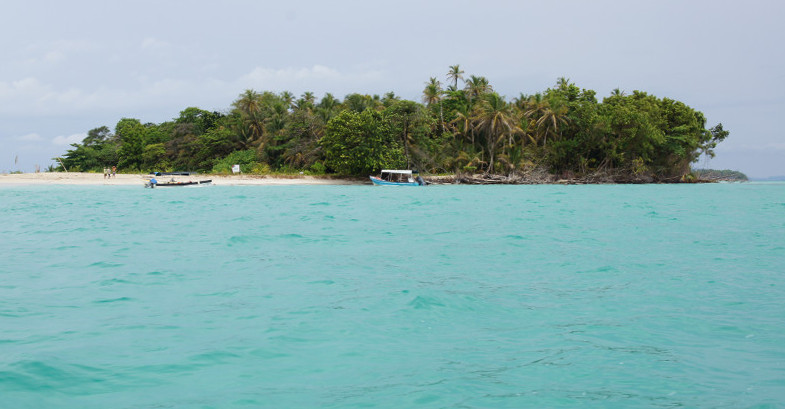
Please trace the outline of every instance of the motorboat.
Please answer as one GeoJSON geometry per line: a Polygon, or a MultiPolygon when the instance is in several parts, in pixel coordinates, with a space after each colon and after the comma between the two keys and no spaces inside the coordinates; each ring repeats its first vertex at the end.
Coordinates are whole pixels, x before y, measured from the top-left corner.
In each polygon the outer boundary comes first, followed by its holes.
{"type": "Polygon", "coordinates": [[[386,169],[381,171],[380,176],[370,176],[373,185],[382,186],[423,186],[427,184],[418,174],[415,178],[412,170],[388,170],[386,169]]]}
{"type": "Polygon", "coordinates": [[[211,179],[200,180],[182,179],[177,179],[172,177],[167,181],[162,181],[160,182],[154,177],[159,176],[190,176],[191,172],[155,172],[150,179],[145,182],[145,188],[168,187],[180,187],[185,186],[208,185],[212,183],[211,179]]]}

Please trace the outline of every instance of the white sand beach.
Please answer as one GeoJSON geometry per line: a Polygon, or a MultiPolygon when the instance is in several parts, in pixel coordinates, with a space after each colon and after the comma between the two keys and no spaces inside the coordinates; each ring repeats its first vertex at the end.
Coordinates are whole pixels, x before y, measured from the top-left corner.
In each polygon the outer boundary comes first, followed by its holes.
{"type": "MultiPolygon", "coordinates": [[[[0,174],[0,185],[105,185],[109,186],[116,185],[136,185],[143,186],[146,180],[150,179],[150,175],[144,174],[118,174],[114,177],[105,179],[102,173],[56,172],[38,173],[0,174]]],[[[363,181],[326,178],[302,175],[303,176],[281,177],[250,175],[193,175],[189,176],[176,176],[177,180],[184,181],[192,180],[194,181],[210,179],[213,185],[355,185],[364,184],[363,181]]],[[[169,180],[167,176],[156,177],[160,181],[169,180]]]]}

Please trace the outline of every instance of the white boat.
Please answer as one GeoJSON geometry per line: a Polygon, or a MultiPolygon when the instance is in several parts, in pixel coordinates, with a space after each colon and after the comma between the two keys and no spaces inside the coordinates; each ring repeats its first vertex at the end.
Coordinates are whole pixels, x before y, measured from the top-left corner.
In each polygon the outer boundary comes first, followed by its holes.
{"type": "Polygon", "coordinates": [[[182,179],[177,179],[173,177],[166,181],[159,182],[154,176],[190,176],[191,172],[169,172],[163,173],[159,172],[155,172],[149,180],[145,182],[145,188],[166,187],[179,187],[184,186],[207,185],[212,183],[211,179],[202,180],[182,179]]]}
{"type": "Polygon", "coordinates": [[[415,179],[413,175],[413,171],[409,170],[382,170],[380,176],[369,176],[373,184],[379,186],[423,186],[427,183],[418,175],[415,179]]]}

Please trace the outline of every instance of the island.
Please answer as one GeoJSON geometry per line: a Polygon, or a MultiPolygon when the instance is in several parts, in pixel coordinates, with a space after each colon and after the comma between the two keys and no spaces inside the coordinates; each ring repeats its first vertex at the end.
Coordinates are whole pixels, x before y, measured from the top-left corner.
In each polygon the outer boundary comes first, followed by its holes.
{"type": "Polygon", "coordinates": [[[133,118],[121,118],[112,130],[106,125],[91,129],[81,143],[75,143],[49,167],[48,171],[97,172],[115,165],[120,173],[142,173],[154,171],[192,171],[220,175],[237,170],[246,175],[286,175],[366,177],[385,169],[414,169],[438,183],[639,183],[692,182],[702,180],[690,167],[701,155],[714,156],[714,148],[729,135],[721,123],[708,128],[703,114],[682,102],[636,90],[630,93],[617,89],[599,101],[595,91],[581,88],[563,77],[545,91],[529,95],[522,93],[510,100],[496,92],[486,77],[464,74],[459,65],[449,66],[444,84],[434,76],[424,83],[421,101],[404,100],[391,91],[382,96],[354,93],[339,99],[328,92],[318,100],[310,91],[297,97],[289,92],[244,90],[225,111],[209,111],[194,107],[185,108],[172,120],[155,124],[133,118]]]}

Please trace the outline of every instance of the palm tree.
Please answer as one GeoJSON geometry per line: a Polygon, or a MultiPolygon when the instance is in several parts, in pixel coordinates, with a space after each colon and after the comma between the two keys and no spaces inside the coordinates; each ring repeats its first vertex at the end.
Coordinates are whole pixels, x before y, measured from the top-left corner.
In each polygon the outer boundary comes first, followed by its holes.
{"type": "Polygon", "coordinates": [[[298,100],[294,102],[294,108],[300,110],[313,110],[314,106],[315,98],[314,94],[311,92],[304,92],[298,100]]]}
{"type": "Polygon", "coordinates": [[[235,125],[238,137],[238,144],[241,149],[248,149],[263,138],[264,134],[264,116],[262,112],[262,96],[253,90],[247,89],[232,105],[239,114],[238,119],[235,125]]]}
{"type": "Polygon", "coordinates": [[[284,91],[280,93],[280,97],[286,105],[287,109],[292,107],[292,104],[294,100],[294,95],[290,92],[288,91],[284,91]]]}
{"type": "Polygon", "coordinates": [[[441,132],[444,133],[444,122],[442,102],[442,97],[443,91],[442,91],[440,82],[434,77],[431,77],[425,88],[423,92],[423,102],[429,107],[436,103],[440,104],[439,105],[439,110],[440,124],[441,132]]]}
{"type": "Polygon", "coordinates": [[[493,172],[494,168],[494,162],[497,148],[506,138],[511,145],[515,135],[523,133],[518,124],[518,120],[515,115],[511,105],[506,102],[499,94],[492,92],[487,94],[483,94],[473,117],[474,127],[485,138],[486,148],[489,155],[488,168],[488,172],[493,172]]]}
{"type": "Polygon", "coordinates": [[[391,118],[400,124],[402,132],[401,135],[401,141],[404,148],[404,153],[407,163],[407,167],[411,167],[410,154],[410,149],[414,143],[414,142],[410,129],[414,123],[418,121],[421,114],[422,106],[412,101],[402,100],[404,101],[398,101],[389,108],[389,112],[392,114],[391,118]]]}
{"type": "Polygon", "coordinates": [[[315,101],[315,97],[313,93],[314,92],[307,91],[302,94],[301,98],[308,103],[308,104],[313,105],[315,101]]]}
{"type": "Polygon", "coordinates": [[[400,97],[396,95],[393,91],[388,91],[390,92],[385,93],[382,99],[382,104],[386,107],[392,106],[395,102],[400,100],[400,97]]]}
{"type": "Polygon", "coordinates": [[[547,136],[550,134],[555,138],[559,136],[559,124],[565,125],[569,122],[567,117],[568,109],[565,105],[559,104],[553,105],[549,103],[543,108],[541,116],[536,120],[537,129],[543,134],[543,146],[546,146],[547,140],[547,136]]]}
{"type": "Polygon", "coordinates": [[[456,136],[462,136],[471,142],[472,149],[475,146],[474,129],[472,125],[472,121],[468,105],[462,105],[458,107],[455,114],[456,116],[449,124],[452,130],[456,136]]]}
{"type": "Polygon", "coordinates": [[[450,79],[454,81],[453,87],[457,90],[457,83],[459,79],[463,79],[463,77],[464,71],[460,69],[460,65],[456,64],[457,65],[449,66],[449,70],[447,74],[448,79],[450,79]]]}
{"type": "Polygon", "coordinates": [[[470,105],[472,104],[472,101],[477,99],[482,95],[493,91],[492,87],[486,77],[472,75],[469,79],[465,81],[466,87],[465,87],[468,94],[470,105]]]}
{"type": "Polygon", "coordinates": [[[316,110],[317,114],[321,117],[325,124],[337,113],[340,102],[330,93],[326,93],[317,105],[316,110]]]}
{"type": "Polygon", "coordinates": [[[244,114],[249,115],[259,110],[260,104],[260,94],[253,90],[248,89],[238,96],[240,97],[233,103],[234,108],[244,114]]]}

